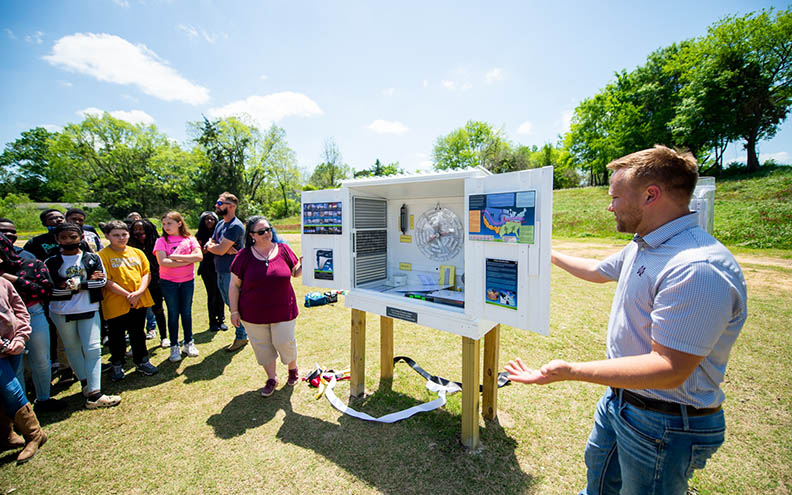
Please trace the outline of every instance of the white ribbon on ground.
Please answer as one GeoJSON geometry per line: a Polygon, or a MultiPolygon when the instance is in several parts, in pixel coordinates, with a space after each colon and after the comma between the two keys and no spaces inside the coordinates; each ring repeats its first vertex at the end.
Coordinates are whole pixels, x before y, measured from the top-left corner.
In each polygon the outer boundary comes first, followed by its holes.
{"type": "Polygon", "coordinates": [[[455,393],[462,390],[456,383],[452,382],[445,386],[431,381],[427,381],[426,386],[427,389],[438,394],[438,398],[428,402],[414,406],[408,409],[388,414],[379,418],[375,418],[365,413],[353,410],[346,405],[335,395],[334,390],[336,383],[335,377],[333,375],[325,390],[325,395],[331,404],[342,413],[364,420],[383,423],[393,423],[408,418],[417,413],[422,412],[427,412],[446,405],[446,395],[455,393]]]}

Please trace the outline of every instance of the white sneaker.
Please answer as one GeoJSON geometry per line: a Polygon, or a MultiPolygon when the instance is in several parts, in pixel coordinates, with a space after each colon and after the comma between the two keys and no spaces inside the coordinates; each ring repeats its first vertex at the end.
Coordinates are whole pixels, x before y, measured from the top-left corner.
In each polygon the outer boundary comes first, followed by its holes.
{"type": "Polygon", "coordinates": [[[147,340],[151,340],[155,338],[156,334],[154,329],[150,330],[148,330],[146,334],[146,338],[147,340]]]}
{"type": "Polygon", "coordinates": [[[161,341],[161,348],[167,349],[167,348],[171,347],[171,344],[169,339],[167,338],[163,338],[161,341]]]}
{"type": "Polygon", "coordinates": [[[121,397],[113,395],[108,395],[102,394],[96,401],[92,401],[89,399],[86,400],[86,408],[88,409],[107,408],[117,406],[121,401],[121,397]]]}
{"type": "Polygon", "coordinates": [[[183,351],[187,356],[192,357],[196,357],[200,354],[199,353],[193,341],[192,341],[185,343],[183,347],[183,351]]]}
{"type": "Polygon", "coordinates": [[[175,345],[170,347],[170,355],[169,360],[172,362],[177,362],[182,360],[181,353],[179,348],[178,345],[175,345]]]}

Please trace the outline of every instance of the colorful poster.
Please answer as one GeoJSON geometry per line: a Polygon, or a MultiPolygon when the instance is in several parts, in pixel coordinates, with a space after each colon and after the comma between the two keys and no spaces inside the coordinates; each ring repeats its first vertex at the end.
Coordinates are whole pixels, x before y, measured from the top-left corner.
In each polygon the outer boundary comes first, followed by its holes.
{"type": "Polygon", "coordinates": [[[314,278],[318,280],[333,280],[333,249],[314,249],[315,263],[314,278]]]}
{"type": "Polygon", "coordinates": [[[303,204],[303,233],[308,234],[342,234],[342,204],[339,202],[325,202],[323,203],[307,203],[303,204]]]}
{"type": "Polygon", "coordinates": [[[485,303],[515,310],[517,309],[518,275],[518,265],[517,261],[493,259],[487,258],[485,269],[485,303]]]}
{"type": "Polygon", "coordinates": [[[503,193],[470,195],[469,200],[469,236],[470,240],[534,244],[535,210],[536,191],[522,191],[503,193]]]}

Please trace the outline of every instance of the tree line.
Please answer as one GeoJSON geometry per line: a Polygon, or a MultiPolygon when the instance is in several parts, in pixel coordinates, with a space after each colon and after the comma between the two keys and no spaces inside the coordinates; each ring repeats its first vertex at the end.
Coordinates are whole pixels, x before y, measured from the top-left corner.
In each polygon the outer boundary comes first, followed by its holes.
{"type": "MultiPolygon", "coordinates": [[[[471,121],[434,141],[433,169],[440,170],[482,166],[496,173],[553,165],[555,189],[608,183],[606,164],[618,157],[659,143],[691,150],[707,173],[716,175],[724,168],[724,153],[730,142],[744,143],[748,172],[759,169],[756,143],[774,136],[792,104],[792,11],[771,9],[738,17],[726,17],[710,27],[706,35],[660,48],[649,55],[644,64],[631,71],[622,70],[600,91],[580,103],[575,110],[569,132],[542,146],[513,143],[503,131],[486,122],[471,121]]],[[[134,125],[106,114],[89,116],[54,133],[39,127],[22,132],[19,138],[7,144],[0,158],[0,206],[4,209],[30,201],[99,202],[110,216],[120,217],[133,210],[152,216],[174,208],[187,213],[193,221],[202,210],[210,209],[219,193],[228,189],[242,198],[242,214],[263,214],[275,220],[299,213],[299,191],[336,187],[343,178],[393,175],[403,172],[398,162],[383,164],[378,158],[370,168],[356,171],[346,164],[334,139],[326,138],[320,161],[310,173],[299,167],[284,130],[276,125],[262,131],[245,115],[212,120],[205,118],[188,124],[190,139],[186,144],[177,144],[153,125],[134,125]]]]}

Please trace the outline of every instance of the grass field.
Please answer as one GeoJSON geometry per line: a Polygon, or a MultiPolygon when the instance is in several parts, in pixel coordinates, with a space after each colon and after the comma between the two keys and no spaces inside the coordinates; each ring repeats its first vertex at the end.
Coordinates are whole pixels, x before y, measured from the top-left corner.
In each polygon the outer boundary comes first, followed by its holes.
{"type": "MultiPolygon", "coordinates": [[[[110,410],[84,410],[78,384],[67,388],[55,385],[56,396],[68,402],[67,412],[39,415],[50,438],[37,457],[25,466],[14,466],[15,453],[0,454],[0,493],[328,493],[332,494],[407,493],[497,493],[574,494],[584,485],[585,473],[582,452],[590,429],[594,406],[605,387],[579,383],[561,383],[543,387],[509,386],[500,390],[498,421],[481,422],[482,453],[472,454],[459,446],[461,395],[450,396],[446,407],[391,425],[371,424],[342,415],[302,383],[293,388],[283,385],[267,400],[256,393],[266,379],[249,346],[231,355],[222,350],[233,338],[233,332],[207,332],[204,289],[199,282],[195,290],[194,323],[200,356],[170,364],[167,350],[148,345],[160,373],[150,378],[131,371],[120,384],[104,380],[105,391],[123,396],[122,404],[110,410]]],[[[792,488],[792,392],[792,368],[788,366],[792,312],[792,263],[782,250],[770,256],[752,250],[739,256],[749,285],[749,319],[733,350],[725,382],[727,442],[691,482],[698,494],[788,494],[792,488]]],[[[604,358],[605,333],[614,284],[591,285],[552,268],[551,336],[543,337],[507,327],[502,330],[501,365],[516,355],[537,366],[555,357],[576,360],[604,358]]],[[[340,303],[302,310],[297,329],[300,368],[304,372],[316,363],[341,370],[349,366],[349,310],[340,303]]],[[[376,417],[434,398],[424,387],[424,380],[403,364],[397,365],[392,387],[379,383],[379,319],[369,314],[367,337],[367,397],[351,405],[376,417]]],[[[409,355],[431,373],[460,380],[461,338],[397,320],[394,327],[395,354],[409,355]]],[[[623,241],[574,239],[554,241],[554,247],[571,254],[601,257],[618,250],[623,241]]],[[[348,401],[348,385],[343,382],[336,388],[340,399],[348,401]]],[[[298,300],[311,288],[294,281],[298,300]]],[[[300,250],[299,235],[286,236],[296,252],[300,250]]],[[[279,375],[285,376],[285,367],[279,363],[279,375]]]]}

